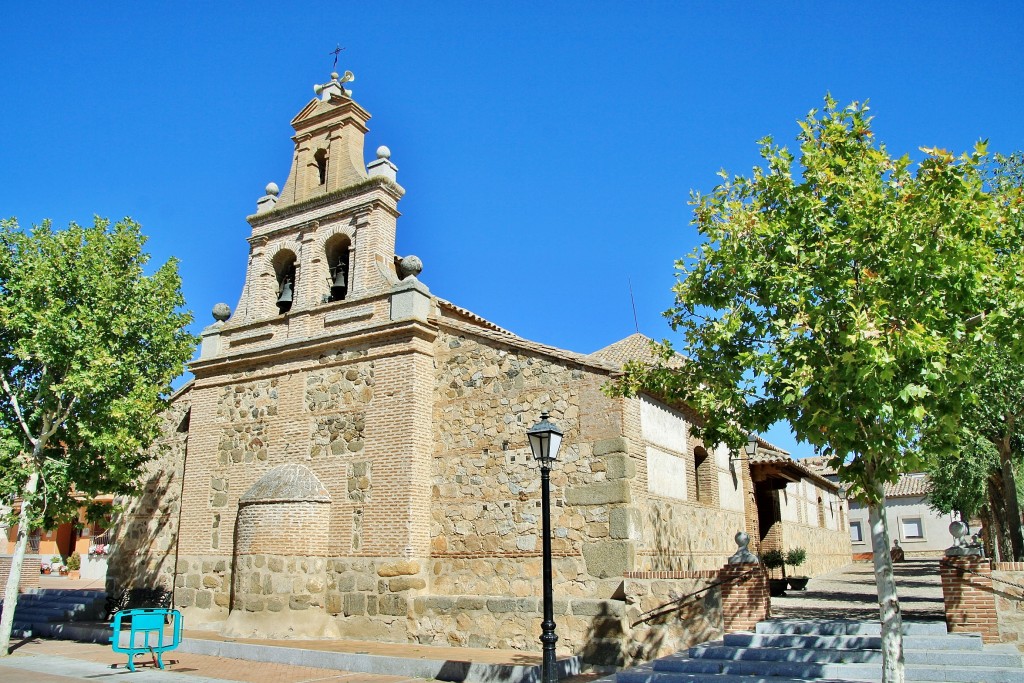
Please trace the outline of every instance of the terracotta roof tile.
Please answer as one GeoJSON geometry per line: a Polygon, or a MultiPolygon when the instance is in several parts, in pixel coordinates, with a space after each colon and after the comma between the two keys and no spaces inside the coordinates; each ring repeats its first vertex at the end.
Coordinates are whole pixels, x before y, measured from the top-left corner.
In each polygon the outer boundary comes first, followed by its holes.
{"type": "MultiPolygon", "coordinates": [[[[645,363],[653,363],[658,359],[651,348],[652,339],[640,333],[635,333],[588,355],[594,358],[621,366],[630,361],[637,361],[645,363]]],[[[670,362],[670,366],[677,366],[682,363],[682,356],[678,356],[670,362]]]]}

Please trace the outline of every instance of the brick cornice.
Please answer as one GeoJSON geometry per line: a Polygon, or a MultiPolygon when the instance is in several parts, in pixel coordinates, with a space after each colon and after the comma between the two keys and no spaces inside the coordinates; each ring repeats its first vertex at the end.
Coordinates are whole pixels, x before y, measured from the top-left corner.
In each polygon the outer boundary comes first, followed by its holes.
{"type": "MultiPolygon", "coordinates": [[[[281,364],[284,360],[313,356],[336,345],[342,339],[348,344],[380,344],[384,341],[398,341],[420,339],[427,343],[423,349],[413,345],[402,351],[370,353],[367,358],[380,357],[402,353],[416,353],[432,356],[432,345],[438,333],[437,327],[417,321],[406,320],[351,332],[336,332],[313,337],[290,339],[277,346],[238,353],[230,356],[195,361],[188,367],[197,380],[255,365],[281,364]]],[[[286,374],[289,370],[281,369],[280,374],[286,374]]]]}

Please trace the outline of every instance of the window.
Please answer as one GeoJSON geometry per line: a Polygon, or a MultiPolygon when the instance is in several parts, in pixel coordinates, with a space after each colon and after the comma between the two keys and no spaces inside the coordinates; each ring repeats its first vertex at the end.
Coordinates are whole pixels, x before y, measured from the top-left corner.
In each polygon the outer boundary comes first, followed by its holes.
{"type": "Polygon", "coordinates": [[[714,467],[715,463],[710,457],[706,449],[702,447],[696,447],[694,450],[695,472],[694,480],[695,488],[695,499],[700,502],[710,504],[714,503],[712,495],[715,473],[714,467]]]}
{"type": "Polygon", "coordinates": [[[924,538],[923,527],[921,518],[901,518],[901,529],[903,540],[919,540],[924,538]]]}
{"type": "Polygon", "coordinates": [[[314,156],[318,171],[319,179],[319,184],[322,185],[326,184],[327,172],[327,153],[325,149],[318,149],[314,156]]]}
{"type": "Polygon", "coordinates": [[[850,531],[851,541],[854,543],[864,543],[862,528],[862,523],[859,521],[850,521],[850,531]]]}

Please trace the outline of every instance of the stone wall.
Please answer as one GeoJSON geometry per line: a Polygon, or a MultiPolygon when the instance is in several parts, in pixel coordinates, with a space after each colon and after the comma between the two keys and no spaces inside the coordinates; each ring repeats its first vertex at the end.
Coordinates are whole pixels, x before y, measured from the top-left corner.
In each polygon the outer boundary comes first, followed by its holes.
{"type": "Polygon", "coordinates": [[[146,464],[140,477],[140,497],[119,499],[123,510],[115,515],[108,532],[111,547],[106,576],[107,592],[133,587],[146,588],[162,587],[170,590],[174,585],[175,559],[183,478],[190,428],[191,404],[191,388],[186,388],[175,396],[162,416],[161,436],[150,448],[152,459],[146,464]]]}
{"type": "MultiPolygon", "coordinates": [[[[718,572],[713,570],[686,572],[627,572],[623,588],[625,607],[622,623],[623,631],[628,637],[622,639],[620,665],[630,665],[669,655],[684,648],[719,637],[722,633],[722,592],[717,586],[718,572]]],[[[614,651],[615,643],[605,641],[603,645],[606,652],[614,651]]]]}
{"type": "MultiPolygon", "coordinates": [[[[613,538],[612,517],[625,514],[630,502],[629,480],[636,470],[615,427],[618,401],[605,397],[600,390],[608,375],[580,365],[455,332],[438,336],[435,384],[440,395],[434,407],[433,503],[431,533],[431,557],[446,566],[433,590],[439,593],[464,593],[460,585],[499,595],[506,586],[464,571],[465,560],[488,558],[493,562],[528,564],[540,555],[540,473],[527,444],[526,431],[546,409],[565,434],[562,449],[551,472],[553,556],[573,560],[560,563],[566,573],[556,579],[570,591],[581,582],[592,592],[595,578],[618,577],[631,566],[628,538],[613,538]]],[[[483,576],[497,576],[497,572],[484,570],[483,576]]]]}
{"type": "Polygon", "coordinates": [[[1011,642],[1020,647],[1024,644],[1024,562],[997,562],[994,566],[991,576],[997,616],[999,637],[1001,642],[1011,642]]]}
{"type": "Polygon", "coordinates": [[[782,523],[782,548],[786,551],[799,547],[805,548],[807,555],[805,563],[795,569],[789,566],[785,567],[788,575],[818,576],[851,563],[850,538],[848,532],[794,523],[782,523]]]}
{"type": "Polygon", "coordinates": [[[294,638],[340,637],[406,642],[415,636],[410,631],[413,604],[428,585],[420,562],[399,558],[321,557],[259,553],[239,556],[232,561],[216,556],[180,558],[176,604],[184,610],[192,628],[217,627],[225,634],[237,637],[294,638]],[[232,569],[237,579],[232,590],[232,569]]]}

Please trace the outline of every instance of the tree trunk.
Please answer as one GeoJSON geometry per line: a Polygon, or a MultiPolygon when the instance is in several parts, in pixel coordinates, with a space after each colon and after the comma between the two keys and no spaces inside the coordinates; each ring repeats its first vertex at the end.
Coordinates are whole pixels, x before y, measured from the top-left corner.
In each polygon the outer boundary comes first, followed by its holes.
{"type": "Polygon", "coordinates": [[[1014,561],[1024,561],[1024,530],[1022,530],[1020,505],[1018,499],[1012,460],[1012,450],[1010,444],[1010,435],[1013,429],[1013,420],[1009,419],[1006,432],[996,445],[999,453],[1001,470],[1003,494],[1005,498],[1005,529],[1009,533],[1014,561]]]}
{"type": "Polygon", "coordinates": [[[882,683],[904,683],[905,677],[902,618],[896,590],[891,559],[889,552],[889,538],[884,506],[885,500],[882,485],[878,484],[876,488],[878,502],[869,505],[869,519],[873,548],[873,561],[880,613],[882,661],[882,683]]]}
{"type": "Polygon", "coordinates": [[[989,515],[989,526],[985,529],[990,542],[989,549],[989,556],[996,561],[1010,561],[1012,553],[1009,537],[1004,524],[1006,504],[1003,494],[1003,481],[1000,473],[995,473],[989,476],[987,487],[989,515]]]}
{"type": "Polygon", "coordinates": [[[18,534],[14,554],[12,558],[10,572],[5,591],[3,612],[0,618],[0,657],[4,657],[9,655],[10,642],[15,610],[17,605],[22,567],[26,551],[29,532],[29,515],[30,501],[38,486],[39,474],[36,470],[29,478],[24,488],[18,520],[18,534]]]}

